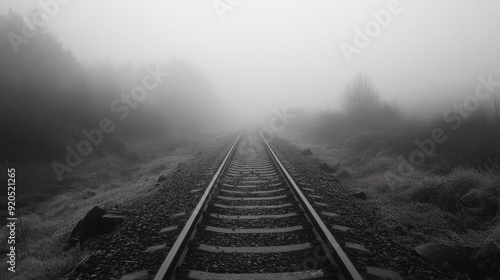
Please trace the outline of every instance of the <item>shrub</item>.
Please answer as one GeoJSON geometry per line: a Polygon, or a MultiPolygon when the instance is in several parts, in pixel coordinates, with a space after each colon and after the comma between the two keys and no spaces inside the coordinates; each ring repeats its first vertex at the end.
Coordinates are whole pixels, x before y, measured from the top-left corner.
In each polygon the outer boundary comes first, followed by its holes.
{"type": "Polygon", "coordinates": [[[377,110],[381,103],[380,93],[376,89],[373,82],[369,78],[360,72],[353,80],[346,85],[345,91],[342,99],[342,103],[344,108],[348,114],[352,115],[356,115],[365,114],[370,111],[377,110]]]}

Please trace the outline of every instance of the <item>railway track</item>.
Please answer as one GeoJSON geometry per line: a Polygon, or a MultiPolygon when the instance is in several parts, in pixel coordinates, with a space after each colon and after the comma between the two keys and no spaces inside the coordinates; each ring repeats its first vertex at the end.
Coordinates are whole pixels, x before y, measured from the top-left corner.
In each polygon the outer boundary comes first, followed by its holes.
{"type": "Polygon", "coordinates": [[[258,131],[247,131],[240,134],[218,169],[156,275],[154,279],[242,279],[363,279],[361,277],[313,208],[274,153],[269,145],[258,131]]]}

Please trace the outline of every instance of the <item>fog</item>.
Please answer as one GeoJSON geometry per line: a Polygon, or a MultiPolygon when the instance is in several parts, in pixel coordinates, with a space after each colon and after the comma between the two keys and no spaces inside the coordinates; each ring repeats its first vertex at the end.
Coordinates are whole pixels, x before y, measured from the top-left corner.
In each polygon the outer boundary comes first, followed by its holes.
{"type": "Polygon", "coordinates": [[[287,278],[362,279],[344,272],[358,269],[366,280],[377,274],[397,279],[500,279],[500,0],[17,0],[0,0],[0,170],[0,180],[7,183],[7,191],[0,195],[5,225],[0,228],[0,239],[8,241],[0,267],[17,273],[8,279],[150,279],[168,251],[184,253],[165,260],[159,271],[177,273],[177,277],[235,279],[262,272],[256,279],[287,278]],[[353,264],[328,260],[346,260],[349,255],[353,264]],[[200,224],[188,229],[191,220],[200,224]],[[170,261],[178,267],[164,268],[170,261]]]}
{"type": "MultiPolygon", "coordinates": [[[[139,65],[151,62],[166,62],[174,58],[188,61],[200,69],[212,86],[219,104],[231,109],[233,117],[244,118],[268,113],[275,107],[283,106],[310,109],[340,109],[339,100],[346,83],[361,71],[371,78],[385,99],[397,102],[402,109],[413,114],[425,114],[438,111],[438,106],[450,106],[456,98],[470,94],[474,89],[479,75],[500,74],[499,1],[448,1],[400,1],[400,13],[392,15],[390,23],[358,54],[353,54],[349,64],[340,47],[342,42],[354,45],[355,28],[363,29],[374,17],[370,14],[387,8],[389,1],[296,1],[286,0],[264,1],[241,1],[223,13],[221,18],[214,5],[217,1],[171,1],[151,0],[143,1],[95,0],[81,1],[73,0],[66,4],[48,21],[47,29],[75,56],[76,60],[86,66],[109,63],[117,66],[129,64],[139,65]]],[[[10,8],[24,16],[31,10],[42,6],[36,1],[3,0],[0,4],[1,13],[5,15],[10,8]]]]}

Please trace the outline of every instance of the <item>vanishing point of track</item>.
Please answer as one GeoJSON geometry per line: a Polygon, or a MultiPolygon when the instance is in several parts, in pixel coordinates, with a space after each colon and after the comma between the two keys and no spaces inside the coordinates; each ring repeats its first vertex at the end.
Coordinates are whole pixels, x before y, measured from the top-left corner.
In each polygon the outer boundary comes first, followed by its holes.
{"type": "Polygon", "coordinates": [[[237,279],[241,280],[252,279],[362,279],[362,278],[300,189],[286,170],[261,133],[255,130],[240,133],[224,159],[157,273],[154,279],[237,279]]]}

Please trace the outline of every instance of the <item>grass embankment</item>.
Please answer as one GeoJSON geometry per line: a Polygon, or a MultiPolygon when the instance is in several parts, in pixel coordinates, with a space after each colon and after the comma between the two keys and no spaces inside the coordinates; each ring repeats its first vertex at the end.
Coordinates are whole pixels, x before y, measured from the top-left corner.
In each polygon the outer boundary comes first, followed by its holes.
{"type": "MultiPolygon", "coordinates": [[[[367,195],[369,204],[375,205],[382,213],[387,224],[392,227],[403,226],[404,230],[420,243],[435,242],[468,246],[477,248],[485,245],[485,240],[489,239],[494,240],[500,231],[500,166],[494,163],[482,169],[451,164],[445,164],[442,155],[428,159],[428,163],[417,168],[401,180],[391,182],[386,179],[387,172],[396,172],[401,165],[399,153],[395,152],[390,143],[404,140],[385,133],[351,133],[328,140],[307,136],[303,133],[289,130],[284,137],[300,149],[311,149],[315,157],[338,169],[335,175],[341,179],[343,184],[353,190],[363,190],[367,195]]],[[[447,155],[445,159],[453,162],[453,155],[447,155]]]]}
{"type": "MultiPolygon", "coordinates": [[[[91,253],[83,248],[63,249],[71,231],[78,221],[95,205],[105,208],[118,207],[125,210],[136,201],[156,192],[155,185],[160,175],[172,172],[178,164],[192,158],[207,143],[190,141],[174,144],[167,144],[163,142],[142,141],[127,145],[127,151],[121,156],[114,154],[102,155],[88,158],[71,174],[71,178],[58,183],[50,165],[46,162],[29,162],[17,165],[16,175],[18,179],[17,190],[17,199],[22,206],[17,210],[21,212],[22,235],[18,232],[17,248],[18,260],[15,274],[7,275],[8,279],[61,279],[80,261],[91,253]]],[[[1,228],[0,240],[6,240],[8,233],[5,226],[1,228]]],[[[7,271],[5,258],[2,258],[2,270],[7,271]]]]}

